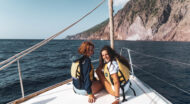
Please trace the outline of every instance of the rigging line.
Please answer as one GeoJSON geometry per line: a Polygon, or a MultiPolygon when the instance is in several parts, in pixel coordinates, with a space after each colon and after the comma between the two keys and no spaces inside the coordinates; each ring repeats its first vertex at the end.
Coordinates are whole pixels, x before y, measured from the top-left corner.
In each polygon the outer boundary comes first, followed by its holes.
{"type": "Polygon", "coordinates": [[[151,73],[147,71],[146,71],[139,67],[139,64],[138,66],[133,64],[133,66],[140,70],[141,70],[150,75],[156,78],[157,79],[162,81],[166,83],[167,84],[168,84],[173,87],[189,95],[190,95],[190,92],[183,90],[183,89],[176,86],[166,81],[151,73]]]}
{"type": "MultiPolygon", "coordinates": [[[[133,50],[130,50],[130,51],[135,53],[138,54],[149,57],[155,58],[161,60],[167,61],[171,62],[185,65],[190,66],[190,64],[182,62],[170,60],[171,59],[161,58],[155,56],[149,55],[143,53],[137,52],[133,50]]],[[[127,48],[122,48],[125,49],[129,49],[127,48]]]]}
{"type": "Polygon", "coordinates": [[[94,11],[96,9],[101,5],[102,5],[105,0],[104,0],[100,3],[98,3],[100,4],[95,7],[97,8],[95,8],[89,12],[77,21],[71,25],[61,31],[47,39],[29,48],[23,51],[8,59],[0,63],[0,65],[4,64],[11,60],[17,56],[18,56],[23,53],[29,50],[34,48],[39,45],[43,45],[49,41],[53,39],[68,29],[79,22],[84,18],[94,11]]]}
{"type": "Polygon", "coordinates": [[[90,14],[103,4],[106,0],[102,0],[97,6],[85,15],[75,22],[69,26],[57,33],[50,37],[51,38],[46,39],[43,41],[29,48],[25,51],[23,51],[20,53],[19,53],[12,57],[8,59],[7,58],[7,62],[6,60],[1,63],[0,62],[0,66],[2,64],[8,63],[7,64],[1,67],[0,70],[1,70],[13,63],[21,58],[35,50],[40,47],[46,44],[47,43],[51,40],[58,36],[62,33],[70,28],[79,22],[90,14]],[[24,53],[25,52],[27,53],[24,53]]]}
{"type": "MultiPolygon", "coordinates": [[[[42,41],[38,43],[27,49],[19,53],[18,53],[11,57],[6,60],[5,60],[1,62],[0,61],[0,65],[2,65],[6,63],[7,63],[15,58],[20,55],[28,51],[41,44],[45,42],[46,41],[47,41],[47,39],[42,41]]],[[[48,37],[48,39],[49,39],[49,38],[48,37]]]]}

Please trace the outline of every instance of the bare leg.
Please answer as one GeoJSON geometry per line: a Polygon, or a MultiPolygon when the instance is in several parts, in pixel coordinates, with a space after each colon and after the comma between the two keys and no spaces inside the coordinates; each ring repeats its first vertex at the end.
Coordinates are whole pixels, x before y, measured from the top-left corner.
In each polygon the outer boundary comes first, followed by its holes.
{"type": "Polygon", "coordinates": [[[93,81],[92,84],[91,88],[92,90],[93,95],[94,94],[98,92],[102,89],[103,89],[104,86],[103,86],[99,80],[95,80],[97,81],[93,81]]]}
{"type": "Polygon", "coordinates": [[[112,89],[111,85],[106,79],[102,71],[97,69],[96,72],[98,76],[99,79],[104,86],[107,92],[112,95],[114,96],[114,91],[112,89]]]}

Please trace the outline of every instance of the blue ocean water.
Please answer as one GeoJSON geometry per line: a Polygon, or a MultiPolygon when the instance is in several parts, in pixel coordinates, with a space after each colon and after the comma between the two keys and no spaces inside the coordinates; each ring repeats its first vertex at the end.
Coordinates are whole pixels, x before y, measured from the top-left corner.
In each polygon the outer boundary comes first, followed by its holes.
{"type": "MultiPolygon", "coordinates": [[[[180,63],[175,62],[178,61],[190,64],[190,43],[186,42],[163,42],[141,41],[115,41],[115,48],[118,54],[123,46],[132,50],[131,53],[133,64],[139,66],[144,71],[137,69],[139,68],[134,67],[134,72],[136,76],[151,87],[169,100],[175,104],[190,104],[190,95],[187,94],[173,87],[162,81],[161,81],[147,73],[147,72],[151,73],[176,86],[190,92],[190,65],[187,65],[180,63]],[[158,59],[151,57],[144,56],[144,54],[155,56],[160,58],[171,59],[172,61],[166,61],[158,59]],[[142,52],[143,54],[138,54],[142,52]]],[[[20,59],[25,95],[27,95],[39,90],[70,78],[70,67],[72,60],[81,56],[77,54],[77,49],[82,41],[76,40],[54,40],[43,46],[38,49],[24,57],[20,59]]],[[[21,93],[18,73],[17,68],[17,63],[14,63],[7,68],[0,71],[0,104],[4,104],[13,100],[17,99],[21,97],[21,93]]],[[[17,53],[22,51],[28,48],[41,41],[42,40],[0,40],[0,62],[12,56],[17,53]]],[[[92,60],[98,59],[100,49],[105,45],[109,45],[109,41],[102,41],[92,41],[95,45],[95,52],[91,59],[92,60]]],[[[123,48],[122,55],[128,59],[127,51],[123,48]]],[[[97,67],[98,63],[94,63],[94,66],[97,67]]]]}

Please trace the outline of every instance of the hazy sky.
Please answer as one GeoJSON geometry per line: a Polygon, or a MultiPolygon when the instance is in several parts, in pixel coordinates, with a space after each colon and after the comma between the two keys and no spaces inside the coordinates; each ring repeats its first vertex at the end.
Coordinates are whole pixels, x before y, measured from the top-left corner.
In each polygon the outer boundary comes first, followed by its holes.
{"type": "MultiPolygon", "coordinates": [[[[103,0],[0,0],[0,39],[45,39],[54,34],[58,32],[71,24],[80,18],[95,7],[98,4],[103,0]]],[[[83,31],[92,27],[97,24],[98,24],[107,19],[109,15],[108,12],[108,0],[103,4],[103,5],[90,15],[79,23],[70,29],[65,32],[60,36],[57,38],[61,39],[66,36],[68,35],[72,35],[83,31]]],[[[124,5],[128,0],[114,0],[114,10],[115,12],[123,7],[124,5]]]]}

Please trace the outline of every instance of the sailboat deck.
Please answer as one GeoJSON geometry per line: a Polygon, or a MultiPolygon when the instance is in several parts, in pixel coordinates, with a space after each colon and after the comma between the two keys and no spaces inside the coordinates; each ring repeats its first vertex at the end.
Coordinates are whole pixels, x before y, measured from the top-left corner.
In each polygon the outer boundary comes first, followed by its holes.
{"type": "MultiPolygon", "coordinates": [[[[48,91],[30,99],[26,101],[21,103],[22,104],[89,104],[88,102],[88,98],[87,96],[79,95],[74,93],[73,88],[72,82],[68,82],[68,83],[48,91]]],[[[160,95],[155,91],[149,87],[144,85],[139,79],[134,76],[132,76],[131,75],[130,80],[132,84],[132,87],[135,91],[137,95],[135,97],[133,92],[130,88],[126,93],[126,97],[128,101],[121,103],[124,104],[168,104],[172,103],[170,102],[166,99],[160,95]]],[[[96,98],[97,98],[95,103],[93,104],[110,104],[114,101],[114,97],[109,94],[104,90],[101,90],[99,93],[95,94],[96,98]]],[[[122,99],[122,97],[119,98],[122,99]]]]}

